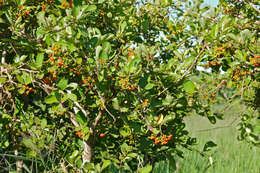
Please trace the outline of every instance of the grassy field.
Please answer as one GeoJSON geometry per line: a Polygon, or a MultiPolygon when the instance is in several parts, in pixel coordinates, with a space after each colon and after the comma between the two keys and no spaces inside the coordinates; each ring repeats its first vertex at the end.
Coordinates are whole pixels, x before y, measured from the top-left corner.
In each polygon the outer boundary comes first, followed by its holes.
{"type": "Polygon", "coordinates": [[[193,137],[198,137],[198,144],[195,148],[198,150],[202,151],[204,145],[208,140],[212,140],[218,145],[215,150],[211,152],[213,160],[213,164],[211,165],[208,158],[202,157],[198,152],[194,151],[188,151],[184,153],[185,159],[178,159],[178,173],[243,173],[260,173],[260,148],[250,148],[249,145],[244,142],[240,142],[236,139],[237,135],[236,125],[237,121],[234,122],[232,127],[224,128],[220,128],[212,130],[200,131],[202,130],[215,128],[221,126],[227,126],[234,120],[234,116],[230,115],[227,119],[219,121],[214,125],[210,124],[208,120],[205,118],[197,116],[191,116],[186,119],[187,124],[187,128],[190,132],[193,137]]]}

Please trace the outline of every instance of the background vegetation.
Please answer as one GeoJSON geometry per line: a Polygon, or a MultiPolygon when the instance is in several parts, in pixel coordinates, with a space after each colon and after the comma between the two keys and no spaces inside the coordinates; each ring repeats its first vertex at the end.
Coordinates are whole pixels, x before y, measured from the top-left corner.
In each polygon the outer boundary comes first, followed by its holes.
{"type": "MultiPolygon", "coordinates": [[[[223,118],[235,117],[237,130],[237,140],[246,142],[253,147],[259,147],[260,121],[259,116],[260,102],[259,43],[259,2],[255,1],[220,0],[218,7],[212,8],[205,6],[202,0],[186,1],[163,0],[72,0],[0,0],[0,56],[1,60],[0,73],[0,166],[4,172],[138,172],[142,173],[153,172],[174,172],[186,162],[180,162],[179,157],[189,158],[196,151],[203,155],[207,165],[201,165],[203,170],[217,170],[222,158],[213,150],[218,146],[211,136],[205,141],[206,136],[195,135],[203,142],[196,149],[197,139],[193,135],[197,133],[188,119],[192,114],[198,122],[203,123],[198,116],[208,120],[211,124],[224,123],[223,118]],[[226,112],[239,103],[239,112],[231,116],[226,112]]],[[[222,137],[230,135],[228,131],[223,131],[222,137]]]]}

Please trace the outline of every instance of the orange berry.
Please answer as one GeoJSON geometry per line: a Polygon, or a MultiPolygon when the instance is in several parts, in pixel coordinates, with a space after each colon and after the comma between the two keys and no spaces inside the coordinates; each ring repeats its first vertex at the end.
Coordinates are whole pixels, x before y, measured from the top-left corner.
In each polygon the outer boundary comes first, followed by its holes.
{"type": "Polygon", "coordinates": [[[222,81],[222,85],[227,85],[227,82],[226,81],[222,81]]]}
{"type": "Polygon", "coordinates": [[[76,136],[79,136],[77,137],[82,138],[82,136],[80,132],[76,132],[76,136]]]}
{"type": "Polygon", "coordinates": [[[63,1],[61,5],[64,7],[68,6],[70,4],[66,1],[63,1]]]}
{"type": "Polygon", "coordinates": [[[55,61],[53,57],[50,57],[49,60],[54,62],[55,61]]]}
{"type": "Polygon", "coordinates": [[[150,139],[155,140],[157,138],[155,136],[151,136],[150,139]]]}
{"type": "Polygon", "coordinates": [[[29,92],[34,92],[36,91],[32,88],[29,88],[29,92]]]}
{"type": "Polygon", "coordinates": [[[24,15],[27,15],[31,12],[27,10],[27,11],[24,12],[24,15]]]}
{"type": "Polygon", "coordinates": [[[53,0],[51,0],[46,3],[49,5],[53,3],[53,0]]]}
{"type": "Polygon", "coordinates": [[[155,138],[155,144],[157,144],[162,141],[158,138],[155,138]]]}
{"type": "Polygon", "coordinates": [[[85,85],[86,83],[88,82],[84,79],[82,80],[85,85]]]}
{"type": "Polygon", "coordinates": [[[167,139],[168,141],[172,140],[173,135],[171,135],[173,134],[169,135],[167,139]]]}
{"type": "Polygon", "coordinates": [[[103,138],[103,136],[104,138],[106,134],[105,133],[101,133],[99,136],[103,138]]]}
{"type": "Polygon", "coordinates": [[[128,53],[128,56],[134,56],[134,53],[132,51],[128,53]]]}

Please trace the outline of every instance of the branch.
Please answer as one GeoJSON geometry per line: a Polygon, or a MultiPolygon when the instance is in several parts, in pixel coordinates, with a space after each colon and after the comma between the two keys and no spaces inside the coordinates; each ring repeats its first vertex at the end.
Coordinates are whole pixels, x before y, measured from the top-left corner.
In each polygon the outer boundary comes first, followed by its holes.
{"type": "Polygon", "coordinates": [[[178,81],[182,80],[185,76],[189,74],[194,67],[197,62],[199,58],[203,52],[205,48],[205,45],[204,45],[199,53],[195,58],[195,59],[189,68],[185,71],[181,77],[182,78],[178,81]]]}
{"type": "Polygon", "coordinates": [[[229,98],[226,104],[227,104],[223,110],[221,113],[223,113],[227,110],[233,105],[231,104],[229,104],[227,103],[231,103],[231,102],[236,96],[240,95],[240,91],[241,93],[245,91],[243,90],[245,90],[250,86],[247,86],[243,88],[232,96],[232,97],[229,98]]]}
{"type": "MultiPolygon", "coordinates": [[[[181,77],[176,83],[177,83],[183,79],[184,77],[190,73],[192,69],[195,65],[197,62],[199,58],[203,52],[205,48],[205,45],[204,45],[199,53],[195,58],[193,62],[189,68],[185,71],[181,77]]],[[[167,90],[173,86],[172,84],[171,86],[170,86],[166,88],[161,92],[156,96],[159,96],[163,93],[167,91],[167,90]]]]}
{"type": "MultiPolygon", "coordinates": [[[[82,157],[83,163],[82,162],[82,167],[83,167],[85,163],[90,162],[91,162],[94,150],[93,152],[93,135],[91,134],[88,139],[87,141],[83,139],[83,149],[84,149],[82,157]]],[[[75,127],[80,127],[80,125],[77,121],[75,115],[75,114],[70,111],[67,112],[69,113],[71,118],[70,118],[75,127]]]]}
{"type": "Polygon", "coordinates": [[[105,101],[103,97],[101,95],[97,89],[96,90],[100,99],[102,103],[104,108],[109,115],[113,118],[113,119],[115,123],[116,119],[114,115],[107,109],[105,105],[105,101]]]}
{"type": "MultiPolygon", "coordinates": [[[[228,128],[233,127],[233,125],[239,117],[240,116],[236,117],[233,119],[233,122],[232,120],[230,124],[225,126],[221,126],[209,129],[198,130],[197,132],[205,132],[215,130],[224,128],[228,128]]],[[[239,114],[243,114],[246,110],[245,110],[241,113],[239,114]]]]}
{"type": "MultiPolygon", "coordinates": [[[[79,108],[87,119],[89,122],[90,119],[87,112],[86,111],[77,101],[74,101],[75,106],[79,108]]],[[[71,91],[69,90],[67,90],[66,89],[67,93],[71,94],[71,91]]]]}
{"type": "Polygon", "coordinates": [[[67,112],[69,113],[71,118],[70,118],[74,126],[79,127],[80,125],[77,121],[75,116],[74,113],[73,113],[70,111],[67,112]]]}
{"type": "Polygon", "coordinates": [[[260,13],[260,11],[252,2],[248,2],[249,5],[251,5],[251,7],[259,13],[260,13]]]}
{"type": "MultiPolygon", "coordinates": [[[[3,49],[1,61],[1,65],[5,64],[6,61],[5,60],[7,52],[6,51],[4,47],[3,49]]],[[[1,76],[3,71],[4,70],[2,66],[1,67],[0,71],[1,69],[0,74],[1,76]]]]}
{"type": "Polygon", "coordinates": [[[92,127],[91,131],[92,129],[94,135],[95,132],[95,129],[99,122],[102,117],[102,113],[101,110],[96,118],[94,124],[93,122],[91,129],[92,127]]]}
{"type": "Polygon", "coordinates": [[[75,101],[74,103],[83,113],[88,120],[89,122],[89,118],[88,115],[86,111],[79,103],[75,101]]]}
{"type": "Polygon", "coordinates": [[[53,30],[49,31],[48,32],[48,33],[52,33],[52,34],[63,31],[64,30],[69,26],[72,24],[75,24],[77,22],[68,22],[70,23],[66,24],[63,28],[55,30],[51,31],[53,30]]]}

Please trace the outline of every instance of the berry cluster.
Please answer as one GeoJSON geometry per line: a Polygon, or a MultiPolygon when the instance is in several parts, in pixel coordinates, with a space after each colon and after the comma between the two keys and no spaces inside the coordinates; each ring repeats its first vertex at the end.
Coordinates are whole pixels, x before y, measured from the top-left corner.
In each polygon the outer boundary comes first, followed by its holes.
{"type": "Polygon", "coordinates": [[[27,86],[24,86],[25,93],[24,94],[25,96],[29,94],[31,91],[32,93],[36,91],[32,88],[27,86]]]}
{"type": "Polygon", "coordinates": [[[47,4],[45,4],[43,1],[41,4],[42,11],[46,11],[46,5],[50,5],[53,3],[53,0],[51,0],[47,1],[47,4]]]}
{"type": "Polygon", "coordinates": [[[132,85],[130,84],[128,79],[126,78],[127,79],[122,79],[120,80],[120,84],[123,88],[127,90],[132,91],[136,89],[136,85],[132,85]]]}
{"type": "Polygon", "coordinates": [[[63,1],[61,5],[66,9],[68,7],[72,7],[73,5],[73,1],[71,0],[72,1],[67,2],[69,1],[63,1]]]}
{"type": "Polygon", "coordinates": [[[142,103],[143,107],[146,108],[148,106],[149,100],[150,99],[145,99],[142,103]]]}
{"type": "Polygon", "coordinates": [[[82,138],[84,138],[87,134],[87,132],[85,132],[82,130],[76,132],[76,136],[81,139],[82,138]]]}
{"type": "Polygon", "coordinates": [[[150,139],[154,140],[154,143],[157,144],[164,145],[168,144],[168,142],[172,140],[173,135],[171,133],[168,137],[165,135],[164,135],[160,137],[151,136],[150,139]]]}
{"type": "Polygon", "coordinates": [[[252,64],[256,67],[260,66],[259,65],[259,62],[260,56],[256,56],[252,58],[249,58],[251,64],[252,64]]]}
{"type": "Polygon", "coordinates": [[[23,8],[25,7],[21,6],[20,7],[20,11],[16,16],[16,18],[18,18],[22,16],[29,15],[30,13],[30,11],[23,8]]]}

